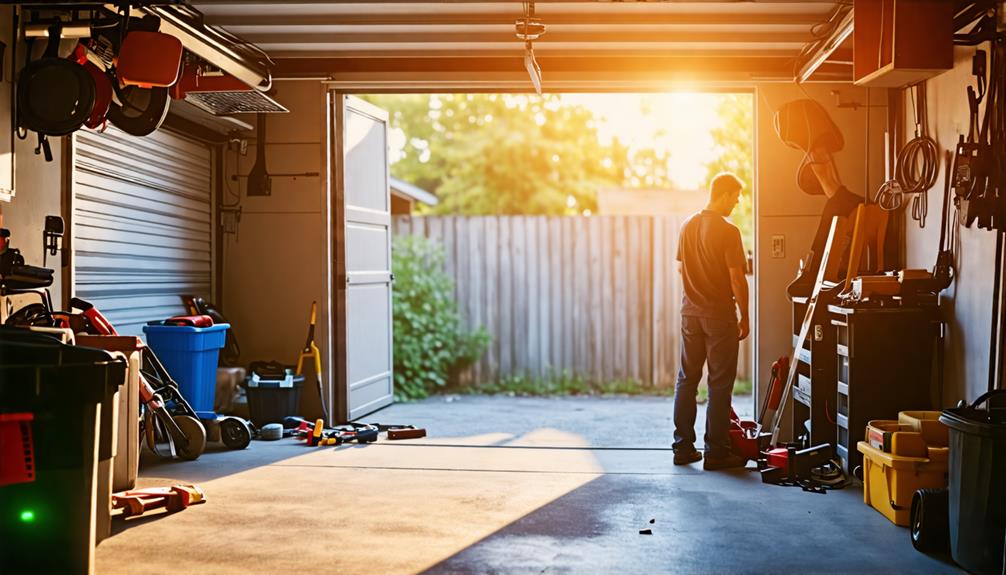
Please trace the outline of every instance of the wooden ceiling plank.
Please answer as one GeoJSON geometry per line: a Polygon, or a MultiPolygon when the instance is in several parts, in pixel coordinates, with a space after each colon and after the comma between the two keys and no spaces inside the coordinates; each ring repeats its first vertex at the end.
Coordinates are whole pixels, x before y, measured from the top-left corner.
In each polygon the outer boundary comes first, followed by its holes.
{"type": "MultiPolygon", "coordinates": [[[[809,32],[794,33],[722,32],[643,32],[630,30],[618,31],[613,30],[605,32],[569,32],[547,33],[534,42],[537,47],[557,43],[579,43],[600,44],[629,42],[636,43],[713,43],[726,45],[735,44],[803,44],[813,39],[809,32]]],[[[298,44],[302,45],[321,44],[329,45],[350,44],[401,44],[405,43],[446,45],[456,43],[493,43],[520,42],[514,33],[484,33],[478,32],[426,33],[422,31],[406,33],[359,33],[337,34],[315,33],[263,33],[242,35],[244,40],[260,45],[298,44]]]]}

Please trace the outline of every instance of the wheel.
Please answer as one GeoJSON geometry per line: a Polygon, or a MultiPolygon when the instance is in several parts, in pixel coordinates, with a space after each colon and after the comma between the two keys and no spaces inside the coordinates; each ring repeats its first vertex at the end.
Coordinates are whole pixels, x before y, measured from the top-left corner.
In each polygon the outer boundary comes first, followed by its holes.
{"type": "Polygon", "coordinates": [[[177,455],[182,458],[188,460],[195,460],[202,454],[205,449],[206,443],[206,433],[205,429],[200,421],[193,417],[185,415],[178,415],[171,417],[187,440],[185,446],[180,442],[176,443],[177,455]]]}
{"type": "Polygon", "coordinates": [[[221,441],[230,449],[244,449],[250,444],[252,436],[250,427],[245,420],[235,417],[226,417],[219,420],[218,424],[220,429],[221,441]]]}
{"type": "Polygon", "coordinates": [[[945,551],[949,544],[949,505],[947,489],[920,489],[915,492],[912,500],[910,526],[912,544],[916,550],[926,553],[945,551]]]}
{"type": "Polygon", "coordinates": [[[857,466],[852,470],[852,474],[858,481],[863,482],[863,466],[857,466]]]}

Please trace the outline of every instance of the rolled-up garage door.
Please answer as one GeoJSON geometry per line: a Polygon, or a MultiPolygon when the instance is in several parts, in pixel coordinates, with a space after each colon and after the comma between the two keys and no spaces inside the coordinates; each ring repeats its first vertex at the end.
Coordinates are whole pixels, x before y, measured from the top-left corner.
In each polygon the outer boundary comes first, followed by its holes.
{"type": "Polygon", "coordinates": [[[212,293],[213,247],[212,220],[212,150],[206,145],[163,129],[143,138],[131,136],[109,125],[107,132],[99,133],[82,130],[75,133],[73,146],[72,233],[73,262],[71,270],[71,293],[96,305],[123,334],[142,335],[142,326],[147,320],[161,319],[184,312],[179,294],[194,294],[209,298],[212,293]]]}

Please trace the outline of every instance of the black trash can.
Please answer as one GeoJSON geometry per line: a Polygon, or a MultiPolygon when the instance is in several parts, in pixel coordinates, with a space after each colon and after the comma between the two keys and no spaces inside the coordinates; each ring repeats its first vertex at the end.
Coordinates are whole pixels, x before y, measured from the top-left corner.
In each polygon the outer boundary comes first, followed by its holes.
{"type": "Polygon", "coordinates": [[[249,416],[255,426],[260,427],[270,423],[282,423],[285,417],[298,415],[304,376],[294,374],[292,368],[282,369],[259,369],[253,364],[251,373],[245,381],[244,386],[247,393],[249,416]]]}
{"type": "Polygon", "coordinates": [[[961,566],[973,573],[995,575],[1003,573],[1004,538],[1006,534],[1006,437],[1006,409],[991,407],[993,398],[1006,397],[1006,390],[998,390],[981,395],[971,406],[946,409],[941,414],[940,421],[949,427],[949,522],[952,558],[961,566]],[[979,408],[986,402],[990,403],[985,409],[979,408]]]}
{"type": "Polygon", "coordinates": [[[126,364],[101,350],[64,345],[50,336],[12,328],[0,328],[0,413],[31,413],[30,443],[33,456],[33,480],[0,486],[0,571],[7,573],[87,573],[92,571],[96,531],[96,478],[101,451],[101,406],[124,383],[126,364]]]}

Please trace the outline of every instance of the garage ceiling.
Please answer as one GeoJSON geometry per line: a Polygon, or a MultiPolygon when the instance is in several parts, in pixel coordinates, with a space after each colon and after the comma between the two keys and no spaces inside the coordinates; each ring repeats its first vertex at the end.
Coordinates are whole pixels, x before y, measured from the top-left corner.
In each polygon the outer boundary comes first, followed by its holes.
{"type": "MultiPolygon", "coordinates": [[[[850,81],[852,73],[848,34],[835,36],[851,6],[849,2],[801,0],[620,2],[561,0],[539,0],[534,5],[535,14],[546,26],[546,33],[532,44],[543,74],[545,91],[565,91],[603,87],[607,90],[750,84],[761,81],[790,81],[807,63],[812,48],[830,43],[829,57],[809,79],[817,81],[850,81]]],[[[525,45],[515,34],[515,24],[528,7],[521,1],[485,2],[467,0],[338,2],[310,1],[280,3],[261,0],[192,0],[191,5],[205,15],[205,23],[223,28],[266,51],[276,63],[275,77],[326,77],[348,90],[531,90],[523,60],[525,45]]]]}

